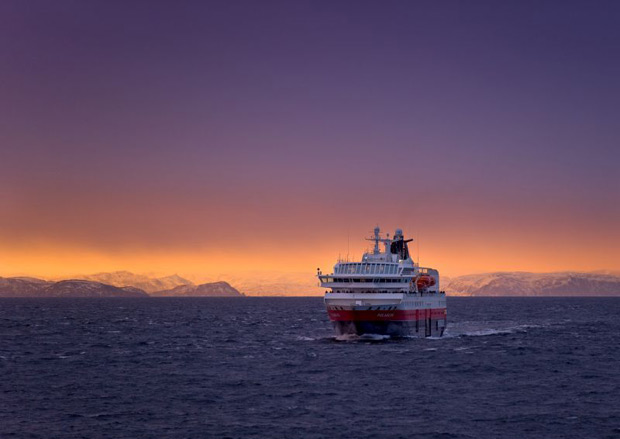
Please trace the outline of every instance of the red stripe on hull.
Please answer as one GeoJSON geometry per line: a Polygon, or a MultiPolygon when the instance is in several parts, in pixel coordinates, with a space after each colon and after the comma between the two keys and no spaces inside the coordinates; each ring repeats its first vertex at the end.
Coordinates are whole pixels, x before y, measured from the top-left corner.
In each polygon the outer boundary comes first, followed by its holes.
{"type": "Polygon", "coordinates": [[[447,315],[447,308],[437,308],[433,309],[407,310],[328,310],[329,317],[331,321],[411,321],[431,319],[445,319],[447,315]]]}

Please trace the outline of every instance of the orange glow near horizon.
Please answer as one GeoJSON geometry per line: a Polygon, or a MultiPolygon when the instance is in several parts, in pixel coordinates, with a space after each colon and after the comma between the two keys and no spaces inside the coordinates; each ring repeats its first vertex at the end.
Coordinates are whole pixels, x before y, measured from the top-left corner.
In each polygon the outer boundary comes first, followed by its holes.
{"type": "MultiPolygon", "coordinates": [[[[12,248],[4,246],[0,251],[1,276],[30,276],[46,278],[57,278],[121,270],[160,276],[176,274],[197,280],[210,279],[223,273],[234,273],[241,278],[248,277],[257,272],[294,274],[312,276],[318,266],[325,272],[330,271],[337,258],[347,256],[347,236],[337,230],[321,239],[304,239],[303,234],[291,239],[286,238],[246,241],[241,237],[226,244],[197,249],[169,248],[138,249],[129,247],[123,251],[54,244],[12,248]]],[[[529,231],[525,234],[489,229],[467,235],[461,234],[462,230],[439,230],[420,234],[420,265],[438,268],[444,277],[495,271],[529,271],[533,272],[615,270],[619,269],[614,248],[609,247],[609,240],[613,238],[602,233],[588,235],[587,239],[572,239],[570,230],[551,236],[545,231],[529,231]]],[[[369,235],[368,231],[358,228],[349,230],[349,258],[355,260],[371,246],[361,238],[369,235]]],[[[414,241],[410,248],[413,258],[418,260],[418,244],[414,241]]]]}
{"type": "MultiPolygon", "coordinates": [[[[0,276],[25,275],[51,278],[118,270],[164,275],[177,274],[205,280],[222,273],[242,273],[265,272],[314,274],[317,267],[329,272],[339,256],[358,259],[371,244],[364,240],[376,224],[391,235],[397,226],[415,240],[410,250],[414,258],[418,257],[418,237],[421,264],[437,268],[445,276],[497,271],[529,271],[534,272],[567,271],[620,270],[620,234],[615,223],[618,213],[612,205],[607,216],[592,216],[589,210],[566,199],[541,200],[534,197],[523,199],[513,194],[497,197],[492,194],[452,194],[437,192],[420,203],[417,193],[405,194],[397,209],[391,209],[391,200],[382,200],[370,214],[361,195],[353,194],[342,206],[330,198],[298,191],[294,198],[281,189],[263,194],[256,192],[257,199],[232,193],[201,205],[191,202],[192,197],[178,198],[167,194],[146,194],[133,203],[131,195],[85,198],[79,200],[82,215],[76,215],[69,198],[43,205],[30,201],[21,209],[17,203],[5,210],[0,236],[0,276]],[[387,215],[378,215],[375,211],[387,211],[387,215]]],[[[366,195],[380,200],[381,190],[369,188],[366,195]]]]}

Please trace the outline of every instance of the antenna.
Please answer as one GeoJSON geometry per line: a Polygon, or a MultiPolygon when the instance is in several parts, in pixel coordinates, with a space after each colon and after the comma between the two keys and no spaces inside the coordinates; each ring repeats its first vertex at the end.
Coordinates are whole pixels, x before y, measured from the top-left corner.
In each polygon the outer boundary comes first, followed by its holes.
{"type": "Polygon", "coordinates": [[[417,244],[418,262],[418,268],[420,264],[420,241],[419,236],[420,234],[418,229],[417,234],[417,244]]]}
{"type": "Polygon", "coordinates": [[[349,230],[350,232],[350,227],[348,224],[347,229],[347,262],[349,262],[349,253],[350,239],[350,235],[349,230]]]}

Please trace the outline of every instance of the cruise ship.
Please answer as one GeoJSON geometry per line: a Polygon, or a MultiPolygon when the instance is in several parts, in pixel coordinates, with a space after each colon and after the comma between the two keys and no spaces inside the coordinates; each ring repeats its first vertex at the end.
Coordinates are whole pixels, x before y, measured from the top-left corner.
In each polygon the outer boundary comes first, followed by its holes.
{"type": "Polygon", "coordinates": [[[401,229],[397,229],[391,239],[388,235],[382,238],[380,227],[375,227],[373,236],[367,240],[374,241],[374,250],[364,253],[361,262],[351,262],[347,260],[340,260],[335,264],[333,273],[324,275],[319,268],[317,274],[321,287],[326,288],[324,300],[327,311],[337,335],[388,335],[392,337],[441,337],[446,329],[447,315],[445,292],[440,290],[439,272],[435,269],[420,266],[412,260],[407,246],[413,239],[405,239],[401,229]]]}

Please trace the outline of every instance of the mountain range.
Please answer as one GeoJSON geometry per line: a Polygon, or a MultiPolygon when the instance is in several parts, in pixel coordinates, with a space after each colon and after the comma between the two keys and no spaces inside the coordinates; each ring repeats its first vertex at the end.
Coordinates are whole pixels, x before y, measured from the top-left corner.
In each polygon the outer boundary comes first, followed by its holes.
{"type": "Polygon", "coordinates": [[[525,272],[499,272],[467,275],[442,279],[442,287],[448,295],[457,296],[620,296],[620,274],[613,272],[601,272],[586,273],[576,272],[535,273],[525,272]]]}
{"type": "Polygon", "coordinates": [[[21,278],[0,278],[0,297],[148,297],[148,294],[141,290],[132,286],[118,287],[98,282],[76,279],[72,279],[55,282],[50,282],[39,279],[23,277],[21,278]]]}
{"type": "Polygon", "coordinates": [[[138,275],[128,272],[114,272],[112,273],[99,273],[92,275],[75,277],[77,279],[50,281],[29,277],[0,277],[0,297],[144,297],[155,296],[188,297],[205,296],[224,297],[245,296],[225,281],[196,285],[187,280],[175,275],[162,278],[150,278],[144,275],[138,275]]]}
{"type": "Polygon", "coordinates": [[[154,293],[159,291],[168,290],[180,285],[193,285],[192,282],[175,274],[170,276],[162,277],[150,277],[146,275],[132,273],[128,271],[116,271],[114,272],[105,272],[92,274],[75,276],[77,278],[93,281],[116,286],[132,286],[140,289],[148,293],[154,293]]]}
{"type": "MultiPolygon", "coordinates": [[[[150,296],[185,297],[211,296],[218,297],[244,296],[239,290],[222,280],[197,284],[178,275],[155,277],[123,271],[76,276],[70,280],[62,279],[51,281],[28,277],[0,277],[0,297],[146,297],[150,296]]],[[[587,273],[573,272],[540,273],[518,272],[493,272],[495,273],[472,274],[450,278],[442,276],[441,287],[448,295],[455,296],[620,296],[620,272],[593,272],[587,273]]],[[[311,276],[304,273],[300,274],[263,275],[255,274],[246,278],[232,276],[235,283],[252,296],[320,295],[323,291],[316,288],[316,280],[311,276]]]]}

